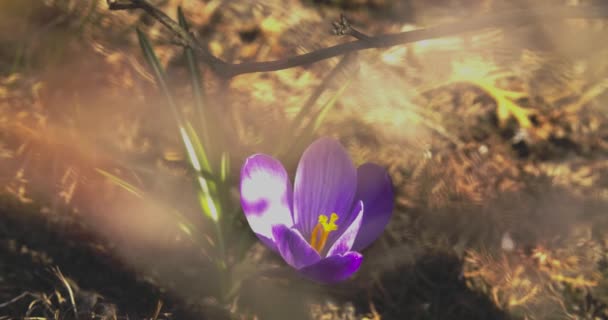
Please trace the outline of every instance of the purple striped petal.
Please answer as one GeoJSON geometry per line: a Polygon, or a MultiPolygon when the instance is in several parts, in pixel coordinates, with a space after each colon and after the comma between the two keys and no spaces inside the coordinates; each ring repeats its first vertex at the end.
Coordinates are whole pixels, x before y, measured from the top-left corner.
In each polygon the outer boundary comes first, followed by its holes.
{"type": "Polygon", "coordinates": [[[329,215],[334,212],[338,214],[340,222],[349,220],[350,213],[356,188],[356,171],[352,162],[345,149],[336,140],[329,138],[321,138],[309,146],[305,151],[298,165],[295,181],[294,194],[294,221],[296,226],[307,239],[310,235],[312,230],[317,223],[320,214],[329,215]]]}
{"type": "Polygon", "coordinates": [[[278,250],[285,261],[291,266],[298,269],[311,265],[319,261],[321,258],[317,252],[313,249],[303,237],[298,230],[282,225],[275,225],[272,230],[275,244],[277,245],[278,250]]]}
{"type": "Polygon", "coordinates": [[[281,224],[289,226],[293,226],[292,209],[292,198],[293,196],[291,184],[287,172],[279,161],[267,155],[257,154],[248,158],[242,168],[241,173],[241,183],[240,187],[241,203],[245,215],[252,230],[257,234],[261,241],[272,249],[276,249],[272,242],[273,237],[272,228],[273,225],[281,224]]]}
{"type": "Polygon", "coordinates": [[[359,167],[357,171],[357,188],[356,199],[363,201],[365,207],[365,211],[359,232],[352,248],[353,250],[360,251],[367,247],[381,235],[389,221],[394,208],[394,192],[391,179],[385,169],[377,165],[370,163],[366,163],[359,167]]]}
{"type": "Polygon", "coordinates": [[[357,252],[352,251],[341,255],[335,255],[321,260],[314,264],[299,270],[305,276],[313,280],[324,283],[334,283],[346,280],[354,274],[359,268],[362,262],[363,256],[357,252]]]}
{"type": "Polygon", "coordinates": [[[344,231],[337,240],[336,240],[328,251],[327,256],[331,256],[336,255],[343,254],[351,250],[361,226],[364,213],[363,201],[359,201],[355,207],[354,211],[358,213],[355,214],[355,218],[352,222],[344,231]]]}

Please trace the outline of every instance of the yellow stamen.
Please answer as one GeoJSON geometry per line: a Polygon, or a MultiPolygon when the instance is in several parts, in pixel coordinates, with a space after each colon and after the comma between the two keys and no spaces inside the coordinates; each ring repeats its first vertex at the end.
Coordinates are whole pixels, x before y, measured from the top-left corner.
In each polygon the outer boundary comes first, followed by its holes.
{"type": "Polygon", "coordinates": [[[335,223],[339,217],[336,213],[332,213],[328,223],[328,216],[321,214],[318,219],[318,224],[314,228],[311,235],[311,239],[310,244],[317,252],[321,253],[327,241],[329,233],[338,229],[338,227],[335,223]],[[320,236],[320,241],[318,241],[319,239],[320,236]]]}

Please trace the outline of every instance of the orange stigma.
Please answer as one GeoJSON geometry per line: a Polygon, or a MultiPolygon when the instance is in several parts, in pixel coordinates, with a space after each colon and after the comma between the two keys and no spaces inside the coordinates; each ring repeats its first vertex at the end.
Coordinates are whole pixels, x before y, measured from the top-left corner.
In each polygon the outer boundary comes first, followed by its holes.
{"type": "Polygon", "coordinates": [[[323,250],[326,244],[329,233],[338,229],[338,227],[335,223],[339,217],[336,213],[332,213],[328,223],[328,216],[321,214],[318,219],[318,223],[312,231],[310,243],[313,248],[319,253],[323,250]]]}

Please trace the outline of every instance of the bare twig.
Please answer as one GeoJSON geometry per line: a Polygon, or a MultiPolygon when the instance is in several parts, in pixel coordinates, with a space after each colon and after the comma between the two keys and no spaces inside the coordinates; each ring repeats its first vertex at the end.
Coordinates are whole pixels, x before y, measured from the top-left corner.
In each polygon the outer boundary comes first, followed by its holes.
{"type": "Polygon", "coordinates": [[[333,22],[333,30],[334,34],[341,36],[346,35],[350,35],[359,40],[368,40],[370,37],[355,29],[352,26],[343,13],[338,21],[333,22]]]}
{"type": "Polygon", "coordinates": [[[181,27],[178,23],[163,12],[151,4],[146,0],[107,0],[110,10],[118,10],[141,9],[157,20],[176,35],[181,45],[191,47],[204,61],[208,65],[215,71],[221,74],[221,70],[225,68],[226,63],[213,55],[204,47],[186,30],[181,27]]]}
{"type": "Polygon", "coordinates": [[[142,9],[160,22],[179,38],[182,45],[192,47],[207,65],[220,76],[229,78],[242,74],[275,71],[314,63],[351,52],[375,48],[383,48],[435,38],[444,37],[487,28],[504,27],[533,22],[551,22],[559,19],[576,18],[608,18],[608,4],[582,6],[547,6],[514,10],[431,27],[398,33],[373,36],[368,36],[352,28],[346,19],[333,24],[338,30],[357,38],[357,40],[321,49],[308,53],[273,61],[255,62],[247,62],[235,64],[228,63],[214,56],[198,42],[192,35],[182,28],[173,20],[146,0],[107,0],[110,10],[142,9]]]}
{"type": "Polygon", "coordinates": [[[21,299],[26,297],[29,296],[33,297],[38,298],[38,295],[30,292],[28,291],[26,291],[24,292],[10,300],[3,303],[0,303],[0,308],[3,308],[8,306],[16,302],[21,299]]]}

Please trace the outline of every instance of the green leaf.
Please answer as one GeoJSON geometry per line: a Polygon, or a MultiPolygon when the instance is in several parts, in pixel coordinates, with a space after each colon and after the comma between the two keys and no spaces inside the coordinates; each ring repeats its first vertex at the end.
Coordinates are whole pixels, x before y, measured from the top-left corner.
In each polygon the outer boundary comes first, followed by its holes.
{"type": "Polygon", "coordinates": [[[221,209],[212,196],[212,192],[215,188],[212,189],[213,185],[210,185],[202,176],[198,176],[198,181],[200,189],[198,195],[199,203],[204,214],[212,220],[217,223],[220,218],[221,209]]]}
{"type": "Polygon", "coordinates": [[[352,81],[352,79],[350,79],[345,82],[329,101],[313,116],[312,120],[309,124],[304,132],[308,131],[312,133],[316,132],[316,130],[320,127],[322,123],[325,119],[327,115],[329,110],[331,110],[336,103],[343,94],[352,81]]]}
{"type": "MultiPolygon", "coordinates": [[[[180,136],[185,147],[191,164],[193,168],[197,173],[197,180],[200,188],[199,193],[199,201],[204,213],[212,219],[217,225],[220,215],[221,209],[212,196],[217,194],[217,187],[213,180],[208,178],[213,177],[206,151],[196,131],[189,121],[184,121],[176,105],[168,85],[165,72],[160,63],[148,39],[142,31],[137,28],[137,33],[141,48],[147,61],[151,67],[156,80],[164,95],[178,125],[180,136]]],[[[193,80],[194,86],[199,89],[202,88],[199,74],[198,80],[193,80]]],[[[181,12],[180,23],[187,28],[187,23],[181,12]]],[[[200,106],[202,106],[202,92],[200,98],[200,106]]]]}
{"type": "Polygon", "coordinates": [[[229,153],[225,152],[223,152],[221,157],[220,178],[222,182],[226,182],[229,176],[230,172],[230,157],[229,153]]]}
{"type": "Polygon", "coordinates": [[[329,112],[343,94],[352,81],[352,79],[348,79],[339,89],[312,117],[309,121],[306,126],[294,140],[291,145],[286,154],[282,156],[294,156],[299,154],[299,151],[303,150],[311,141],[315,133],[321,125],[329,112]]]}
{"type": "Polygon", "coordinates": [[[153,49],[149,40],[141,30],[138,27],[136,30],[141,48],[147,61],[152,69],[155,79],[161,90],[165,96],[168,104],[179,126],[182,127],[182,120],[175,103],[166,80],[166,76],[165,72],[160,63],[153,49]]]}
{"type": "MultiPolygon", "coordinates": [[[[280,156],[294,149],[294,141],[301,137],[295,134],[302,131],[305,118],[313,118],[318,116],[319,112],[314,115],[312,113],[312,108],[321,96],[340,73],[344,71],[352,61],[356,58],[356,54],[351,53],[344,56],[339,62],[323,80],[321,84],[317,87],[311,96],[307,100],[298,113],[292,121],[290,126],[291,130],[281,142],[277,148],[274,154],[280,156]]],[[[308,127],[303,129],[305,130],[309,128],[308,127]]]]}
{"type": "Polygon", "coordinates": [[[189,25],[186,19],[182,9],[181,6],[178,6],[177,11],[178,9],[178,21],[180,26],[185,30],[189,30],[189,25]]]}
{"type": "Polygon", "coordinates": [[[184,127],[180,127],[180,131],[182,138],[184,144],[192,165],[194,169],[198,172],[202,172],[204,171],[211,172],[211,169],[206,152],[206,151],[201,142],[196,131],[189,121],[186,121],[184,127]]]}
{"type": "Polygon", "coordinates": [[[355,55],[347,54],[342,58],[339,62],[323,80],[321,84],[317,87],[313,93],[308,99],[304,105],[300,110],[292,122],[292,127],[295,128],[299,127],[303,120],[306,116],[311,114],[312,108],[318,99],[327,89],[329,85],[346,66],[353,60],[355,55]]]}
{"type": "MultiPolygon", "coordinates": [[[[162,206],[162,204],[156,202],[153,196],[149,196],[142,190],[132,185],[132,184],[121,178],[100,168],[96,168],[96,173],[97,172],[128,192],[145,201],[154,203],[157,205],[162,206]]],[[[168,208],[167,210],[175,217],[178,228],[187,235],[191,239],[195,242],[204,247],[204,245],[199,242],[201,231],[193,224],[180,212],[174,209],[168,208]]]]}
{"type": "Polygon", "coordinates": [[[102,169],[98,168],[95,169],[95,170],[115,184],[119,186],[125,190],[139,198],[144,198],[144,192],[123,179],[117,176],[102,169]]]}
{"type": "MultiPolygon", "coordinates": [[[[210,136],[210,132],[219,132],[214,130],[211,130],[214,123],[213,118],[214,120],[213,114],[206,107],[205,102],[206,98],[201,74],[199,64],[193,49],[190,47],[184,47],[184,54],[186,59],[190,76],[197,118],[199,122],[197,128],[200,135],[201,144],[207,152],[208,155],[210,150],[214,150],[212,145],[213,141],[210,136]]],[[[189,30],[189,25],[185,17],[182,9],[178,6],[178,18],[180,26],[185,30],[189,30]]]]}
{"type": "Polygon", "coordinates": [[[185,122],[182,118],[181,114],[176,106],[175,101],[171,93],[166,79],[166,75],[148,39],[141,30],[136,29],[141,47],[145,57],[152,69],[157,82],[164,95],[178,125],[181,137],[189,157],[190,163],[196,171],[208,179],[213,180],[212,169],[208,159],[207,152],[196,131],[193,127],[190,122],[185,122]]]}
{"type": "Polygon", "coordinates": [[[243,282],[255,276],[260,273],[260,268],[259,263],[254,262],[249,259],[243,259],[238,262],[234,265],[230,271],[230,285],[225,295],[224,300],[230,300],[236,296],[241,288],[243,282]]]}

